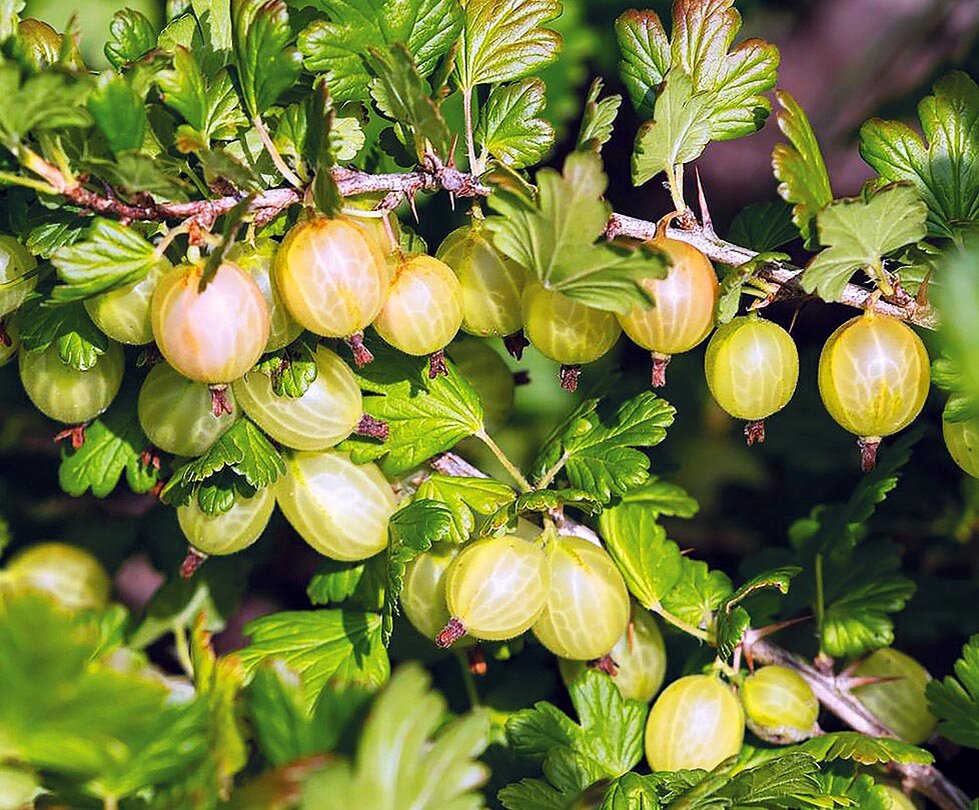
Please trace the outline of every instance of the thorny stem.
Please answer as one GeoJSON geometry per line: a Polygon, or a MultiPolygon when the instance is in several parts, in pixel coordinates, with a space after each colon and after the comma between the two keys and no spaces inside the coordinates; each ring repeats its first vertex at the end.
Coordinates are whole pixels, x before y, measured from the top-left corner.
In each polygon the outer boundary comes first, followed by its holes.
{"type": "Polygon", "coordinates": [[[520,470],[509,458],[499,446],[485,430],[486,429],[482,429],[474,435],[482,441],[518,485],[522,492],[530,492],[533,488],[529,482],[520,470]]]}

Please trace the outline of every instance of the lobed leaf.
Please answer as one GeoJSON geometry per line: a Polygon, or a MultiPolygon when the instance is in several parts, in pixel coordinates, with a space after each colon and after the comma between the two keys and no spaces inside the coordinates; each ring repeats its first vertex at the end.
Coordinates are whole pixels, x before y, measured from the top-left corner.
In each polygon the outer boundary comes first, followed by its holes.
{"type": "Polygon", "coordinates": [[[286,3],[282,0],[231,0],[231,32],[239,85],[247,113],[252,120],[260,117],[280,96],[296,82],[301,71],[302,57],[298,50],[289,44],[293,38],[286,3]]]}
{"type": "Polygon", "coordinates": [[[615,121],[623,98],[617,94],[599,98],[604,84],[599,77],[592,81],[586,100],[576,145],[578,151],[590,151],[600,154],[602,148],[611,138],[615,121]]]}
{"type": "Polygon", "coordinates": [[[415,498],[435,501],[446,505],[452,517],[452,525],[444,541],[459,544],[466,542],[479,532],[490,517],[515,499],[515,493],[510,486],[490,478],[460,477],[435,474],[426,478],[417,488],[415,498]]]}
{"type": "Polygon", "coordinates": [[[955,677],[950,675],[941,680],[931,680],[926,687],[930,710],[939,721],[939,733],[952,742],[979,750],[979,635],[974,635],[964,647],[960,657],[954,665],[955,677]]]}
{"type": "Polygon", "coordinates": [[[95,87],[87,97],[87,108],[97,126],[101,131],[111,151],[118,156],[122,152],[138,150],[142,147],[147,124],[147,114],[144,100],[123,77],[107,70],[98,77],[95,87]]]}
{"type": "Polygon", "coordinates": [[[536,79],[528,79],[494,88],[481,112],[474,134],[475,140],[491,155],[510,168],[519,169],[538,163],[553,145],[555,138],[554,127],[540,116],[546,103],[544,83],[536,79]]]}
{"type": "Polygon", "coordinates": [[[142,12],[129,8],[115,11],[110,26],[110,36],[104,47],[105,55],[114,68],[118,70],[129,63],[134,63],[157,46],[157,31],[150,21],[142,12]]]}
{"type": "Polygon", "coordinates": [[[86,371],[94,367],[109,346],[108,339],[92,322],[80,301],[74,301],[62,306],[44,306],[45,300],[39,296],[27,298],[21,309],[21,344],[26,351],[44,351],[55,342],[61,360],[79,371],[86,371]]]}

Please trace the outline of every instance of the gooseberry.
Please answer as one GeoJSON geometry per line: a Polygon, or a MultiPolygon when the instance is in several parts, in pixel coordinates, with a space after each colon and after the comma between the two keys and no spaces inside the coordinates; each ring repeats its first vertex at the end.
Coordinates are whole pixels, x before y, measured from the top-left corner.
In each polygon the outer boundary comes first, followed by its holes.
{"type": "Polygon", "coordinates": [[[373,321],[383,305],[390,285],[390,271],[384,254],[374,238],[357,223],[347,219],[318,216],[300,222],[289,231],[276,253],[273,268],[274,283],[292,316],[304,327],[321,336],[348,339],[354,351],[355,362],[361,365],[373,359],[362,343],[362,330],[373,321]]]}
{"type": "Polygon", "coordinates": [[[876,651],[858,664],[853,673],[858,677],[894,678],[891,680],[854,687],[853,693],[875,717],[897,736],[915,745],[925,742],[935,731],[938,722],[931,713],[926,695],[926,685],[932,679],[927,670],[911,657],[893,648],[884,648],[876,651]]]}
{"type": "Polygon", "coordinates": [[[653,364],[652,384],[655,388],[664,385],[666,380],[666,368],[672,355],[688,351],[702,342],[713,327],[719,288],[716,274],[709,260],[698,250],[689,244],[662,236],[649,243],[663,252],[671,263],[664,278],[646,278],[639,283],[652,297],[653,307],[636,307],[627,315],[619,315],[618,320],[624,332],[639,346],[651,352],[653,364]]]}
{"type": "Polygon", "coordinates": [[[518,636],[530,628],[544,610],[550,586],[550,571],[547,556],[538,544],[512,535],[479,539],[466,546],[447,570],[445,587],[447,607],[451,618],[435,639],[439,647],[448,647],[467,633],[477,639],[504,640],[518,636]]]}
{"type": "Polygon", "coordinates": [[[180,456],[199,456],[210,448],[237,419],[238,409],[234,396],[225,391],[224,406],[217,414],[212,406],[212,396],[207,386],[184,377],[165,362],[158,362],[150,371],[140,389],[137,405],[137,412],[141,427],[152,444],[163,451],[180,456]]]}
{"type": "Polygon", "coordinates": [[[705,359],[705,374],[708,387],[717,404],[730,415],[748,422],[745,431],[748,444],[764,441],[764,419],[782,409],[790,400],[795,390],[799,373],[798,351],[790,335],[779,325],[753,314],[735,318],[718,328],[708,344],[705,359]]]}
{"type": "Polygon", "coordinates": [[[86,371],[79,371],[61,360],[56,342],[43,350],[31,351],[21,350],[19,354],[19,369],[21,381],[28,396],[40,411],[54,420],[73,425],[85,422],[104,412],[114,399],[120,387],[124,369],[124,358],[121,346],[110,340],[105,353],[99,357],[95,365],[86,371]]]}
{"type": "Polygon", "coordinates": [[[269,318],[267,305],[260,289],[251,277],[235,264],[225,261],[219,267],[203,291],[199,289],[204,267],[199,264],[176,267],[160,280],[152,300],[152,324],[154,337],[164,358],[182,375],[196,381],[216,385],[227,384],[240,377],[254,365],[263,352],[269,337],[269,318]]]}
{"type": "Polygon", "coordinates": [[[533,633],[545,647],[559,657],[580,660],[596,659],[608,653],[625,630],[629,619],[630,606],[627,588],[621,574],[606,551],[593,543],[576,536],[560,536],[549,548],[551,578],[545,608],[532,627],[533,633]]]}
{"type": "MultiPolygon", "coordinates": [[[[961,469],[973,477],[979,477],[979,419],[971,419],[962,421],[955,421],[943,420],[943,437],[947,448],[952,458],[961,469]]],[[[0,349],[0,356],[2,356],[2,349],[0,349]]]]}
{"type": "Polygon", "coordinates": [[[435,255],[455,272],[461,285],[463,305],[462,330],[468,333],[483,337],[506,337],[519,331],[522,327],[521,310],[521,298],[527,275],[522,267],[498,251],[478,224],[474,223],[456,229],[449,234],[438,248],[435,255]]]}
{"type": "Polygon", "coordinates": [[[818,383],[824,406],[835,421],[858,438],[864,471],[872,468],[881,438],[897,432],[909,425],[921,411],[926,400],[930,382],[929,362],[927,352],[920,338],[902,321],[867,310],[863,315],[853,318],[836,329],[823,347],[819,360],[818,383]]]}
{"type": "Polygon", "coordinates": [[[67,610],[102,609],[107,605],[111,584],[108,574],[97,559],[90,553],[78,547],[58,542],[44,542],[29,547],[13,556],[3,572],[3,581],[14,590],[24,590],[44,593],[67,610]]]}
{"type": "Polygon", "coordinates": [[[501,356],[486,341],[468,336],[463,336],[451,343],[447,350],[449,357],[469,383],[473,386],[483,406],[485,429],[491,433],[506,423],[513,409],[515,394],[515,386],[514,375],[501,356]]]}
{"type": "Polygon", "coordinates": [[[749,728],[757,735],[767,741],[781,743],[797,743],[812,736],[819,711],[819,703],[808,683],[796,672],[786,667],[775,665],[761,668],[745,678],[739,690],[749,728]]]}
{"type": "Polygon", "coordinates": [[[573,391],[577,386],[578,366],[599,359],[613,347],[622,331],[614,313],[593,309],[558,292],[546,289],[535,282],[527,285],[522,297],[522,315],[526,334],[531,343],[549,358],[562,364],[561,377],[563,387],[573,391]]]}
{"type": "Polygon", "coordinates": [[[0,316],[6,315],[19,307],[27,296],[36,286],[36,260],[14,237],[7,235],[0,235],[0,316]]]}
{"type": "Polygon", "coordinates": [[[196,550],[206,555],[228,555],[245,549],[257,540],[268,524],[275,505],[275,497],[270,487],[260,489],[250,498],[236,497],[230,509],[210,516],[200,508],[195,498],[177,508],[177,516],[180,527],[190,545],[196,550]]]}
{"type": "Polygon", "coordinates": [[[161,258],[142,279],[86,300],[84,306],[95,325],[110,338],[124,344],[139,345],[150,343],[153,339],[151,316],[151,301],[160,279],[173,268],[167,258],[161,258]]]}
{"type": "Polygon", "coordinates": [[[668,771],[702,769],[710,771],[722,762],[740,751],[743,741],[745,720],[741,704],[728,686],[714,676],[692,675],[678,679],[667,687],[655,701],[647,719],[645,734],[645,746],[648,763],[652,771],[668,771]]]}
{"type": "Polygon", "coordinates": [[[290,314],[272,280],[272,270],[274,258],[278,245],[273,239],[259,236],[253,243],[245,242],[237,242],[228,253],[228,259],[248,273],[258,286],[266,303],[269,315],[270,330],[264,352],[274,352],[293,342],[303,332],[303,327],[290,314]]]}
{"type": "MultiPolygon", "coordinates": [[[[447,571],[461,549],[457,544],[435,544],[430,550],[421,554],[408,564],[405,571],[401,602],[405,614],[415,629],[426,638],[434,639],[451,618],[447,608],[445,591],[447,571]]],[[[475,642],[470,637],[464,637],[454,644],[458,647],[469,646],[475,642]]]]}
{"type": "Polygon", "coordinates": [[[371,463],[360,465],[353,463],[347,454],[334,451],[294,452],[285,457],[286,472],[275,484],[276,500],[288,520],[304,540],[323,555],[337,560],[350,561],[365,559],[385,549],[388,538],[388,522],[396,507],[396,501],[391,488],[378,467],[371,463]]]}

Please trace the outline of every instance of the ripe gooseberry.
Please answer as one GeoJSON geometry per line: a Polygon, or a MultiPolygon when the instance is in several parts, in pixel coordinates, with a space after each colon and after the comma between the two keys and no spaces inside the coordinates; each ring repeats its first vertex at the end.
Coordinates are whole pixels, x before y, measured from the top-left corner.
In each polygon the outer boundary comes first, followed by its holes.
{"type": "Polygon", "coordinates": [[[504,360],[486,341],[468,336],[463,336],[451,343],[447,350],[448,355],[459,371],[473,387],[480,399],[483,406],[485,429],[491,433],[506,423],[512,411],[515,397],[515,385],[514,376],[504,360]]]}
{"type": "Polygon", "coordinates": [[[853,673],[858,677],[894,678],[894,680],[853,687],[853,694],[874,716],[898,737],[916,745],[923,744],[934,732],[938,723],[930,711],[925,688],[931,677],[927,670],[911,657],[893,648],[884,648],[876,651],[857,665],[853,673]]]}
{"type": "Polygon", "coordinates": [[[36,260],[14,237],[7,235],[0,235],[0,316],[6,315],[19,307],[30,292],[35,288],[37,279],[35,274],[36,260]]]}
{"type": "Polygon", "coordinates": [[[873,468],[880,439],[906,428],[917,416],[924,406],[930,383],[929,359],[922,340],[902,321],[867,310],[863,315],[853,318],[836,329],[823,347],[819,360],[818,383],[824,406],[835,421],[851,433],[857,435],[862,457],[862,468],[866,471],[873,468]]]}
{"type": "Polygon", "coordinates": [[[652,386],[657,387],[665,385],[667,366],[672,355],[688,351],[702,342],[714,326],[714,315],[719,293],[717,276],[709,260],[698,249],[681,241],[658,236],[649,243],[664,253],[671,263],[664,278],[646,278],[639,283],[652,296],[653,307],[636,307],[627,315],[618,315],[619,322],[624,332],[639,346],[652,352],[652,386]]]}
{"type": "Polygon", "coordinates": [[[463,300],[462,330],[475,336],[504,338],[519,332],[522,326],[521,311],[521,297],[526,281],[526,273],[520,265],[498,252],[478,222],[451,231],[434,254],[455,272],[461,285],[463,300]]]}
{"type": "Polygon", "coordinates": [[[200,508],[195,498],[177,508],[177,516],[180,527],[189,544],[201,555],[228,555],[245,549],[257,540],[268,524],[275,505],[275,497],[270,487],[260,489],[250,498],[236,496],[230,510],[209,515],[200,508]]]}
{"type": "Polygon", "coordinates": [[[812,736],[819,712],[819,703],[808,683],[796,672],[786,667],[774,665],[761,668],[744,679],[739,690],[749,728],[758,736],[767,741],[782,744],[800,742],[812,736]]]}
{"type": "MultiPolygon", "coordinates": [[[[625,698],[647,703],[656,695],[663,683],[667,663],[665,646],[661,631],[652,613],[633,603],[630,623],[608,653],[614,674],[612,678],[619,691],[625,698]]],[[[571,682],[584,671],[586,666],[585,662],[562,659],[559,663],[560,672],[566,684],[571,682]]]]}
{"type": "Polygon", "coordinates": [[[449,267],[439,260],[425,254],[417,253],[405,255],[396,254],[396,264],[387,300],[373,322],[374,329],[388,343],[401,351],[414,356],[431,355],[429,376],[433,377],[446,372],[441,352],[459,330],[462,320],[462,289],[458,279],[449,267]]]}
{"type": "Polygon", "coordinates": [[[79,424],[94,418],[106,410],[117,394],[121,384],[124,368],[123,350],[117,342],[109,341],[107,349],[92,368],[81,372],[61,360],[56,343],[52,343],[47,349],[35,351],[21,350],[19,354],[19,369],[21,381],[28,396],[39,410],[52,419],[68,424],[79,424]]]}
{"type": "Polygon", "coordinates": [[[544,610],[550,585],[550,568],[546,554],[536,542],[530,542],[513,535],[480,539],[465,546],[451,565],[446,575],[446,604],[451,618],[435,640],[439,647],[448,647],[467,633],[477,639],[504,640],[518,636],[530,628],[544,610]]]}
{"type": "Polygon", "coordinates": [[[391,488],[378,467],[371,463],[360,465],[353,463],[347,454],[334,451],[294,452],[285,456],[286,472],[275,484],[276,500],[289,522],[305,541],[324,556],[343,561],[354,561],[369,558],[386,547],[388,538],[388,522],[397,505],[391,488]]]}
{"type": "Polygon", "coordinates": [[[235,264],[225,261],[219,267],[203,291],[199,289],[204,267],[198,263],[175,268],[160,280],[152,299],[152,328],[157,345],[167,362],[186,378],[212,385],[224,385],[240,377],[254,365],[263,352],[269,336],[269,318],[267,305],[260,289],[251,277],[235,264]]]}
{"type": "Polygon", "coordinates": [[[6,365],[17,353],[20,343],[19,319],[14,316],[0,317],[0,367],[6,365]]]}
{"type": "Polygon", "coordinates": [[[650,768],[654,771],[669,771],[702,769],[710,771],[723,761],[739,752],[743,742],[745,720],[741,705],[729,687],[714,676],[690,675],[679,679],[668,686],[655,701],[647,719],[645,734],[645,751],[650,768]]]}
{"type": "Polygon", "coordinates": [[[274,352],[293,342],[303,332],[303,327],[290,314],[272,280],[272,267],[278,244],[270,238],[260,237],[251,242],[237,242],[228,253],[228,259],[248,273],[258,286],[265,300],[268,309],[270,329],[264,352],[274,352]]]}
{"type": "Polygon", "coordinates": [[[708,387],[716,403],[733,417],[747,421],[745,432],[748,444],[765,441],[764,419],[782,409],[791,399],[797,384],[799,372],[798,352],[790,335],[779,325],[753,314],[733,319],[716,330],[707,347],[705,359],[705,374],[708,387]]]}
{"type": "Polygon", "coordinates": [[[533,633],[546,648],[559,657],[577,660],[597,659],[608,653],[625,630],[629,619],[630,606],[627,588],[620,572],[606,551],[594,543],[576,536],[561,536],[549,547],[550,585],[544,610],[532,626],[533,633]]]}
{"type": "MultiPolygon", "coordinates": [[[[418,556],[407,565],[404,577],[404,585],[400,598],[405,614],[414,628],[422,635],[433,640],[451,619],[447,608],[445,591],[447,571],[461,549],[457,544],[435,544],[430,550],[418,556]]],[[[474,642],[470,637],[464,637],[455,643],[457,647],[471,646],[474,642]]]]}
{"type": "Polygon", "coordinates": [[[212,405],[212,396],[207,386],[184,377],[165,362],[158,362],[150,371],[140,389],[137,405],[137,412],[140,424],[147,437],[155,447],[178,456],[198,456],[208,450],[237,419],[238,409],[234,396],[227,392],[224,400],[225,406],[216,412],[212,405]]]}
{"type": "Polygon", "coordinates": [[[85,308],[95,325],[107,336],[123,344],[140,345],[150,343],[153,339],[151,316],[151,301],[160,279],[173,268],[165,257],[159,260],[144,277],[134,282],[83,301],[85,308]]]}
{"type": "Polygon", "coordinates": [[[535,282],[527,285],[522,298],[522,315],[526,334],[531,343],[547,357],[562,364],[561,373],[562,387],[572,391],[576,389],[580,365],[599,359],[613,347],[622,331],[614,313],[598,310],[571,299],[559,292],[548,290],[535,282]]]}
{"type": "Polygon", "coordinates": [[[323,346],[318,346],[315,351],[316,378],[300,397],[279,396],[274,393],[270,376],[257,368],[247,373],[233,384],[232,390],[247,415],[274,440],[284,446],[300,450],[323,450],[334,446],[351,434],[363,416],[362,395],[354,374],[338,355],[323,346]]]}
{"type": "Polygon", "coordinates": [[[347,339],[353,349],[355,361],[359,367],[373,359],[362,341],[362,330],[373,321],[383,305],[390,285],[390,269],[376,240],[357,223],[348,219],[317,216],[297,223],[288,233],[276,252],[273,267],[273,280],[290,313],[303,327],[321,336],[347,339]]]}
{"type": "Polygon", "coordinates": [[[97,559],[90,553],[78,547],[58,542],[46,542],[31,546],[13,556],[2,573],[2,581],[14,590],[22,590],[45,593],[67,610],[102,609],[108,604],[111,583],[108,574],[97,559]]]}
{"type": "Polygon", "coordinates": [[[942,426],[944,440],[949,453],[957,465],[964,471],[974,477],[979,477],[979,419],[973,419],[961,421],[950,421],[944,418],[942,426]]]}

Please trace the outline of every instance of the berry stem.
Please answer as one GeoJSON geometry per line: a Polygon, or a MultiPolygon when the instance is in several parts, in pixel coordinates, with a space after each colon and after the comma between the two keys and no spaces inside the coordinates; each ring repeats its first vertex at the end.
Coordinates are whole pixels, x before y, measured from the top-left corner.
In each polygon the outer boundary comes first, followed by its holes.
{"type": "Polygon", "coordinates": [[[234,410],[228,391],[228,387],[225,383],[224,385],[210,385],[212,413],[216,418],[220,418],[224,414],[233,414],[234,410]]]}
{"type": "Polygon", "coordinates": [[[429,366],[428,377],[433,380],[440,376],[448,376],[448,370],[444,350],[439,350],[429,356],[429,366]]]}
{"type": "Polygon", "coordinates": [[[754,420],[746,423],[744,430],[747,445],[750,446],[756,443],[764,443],[765,439],[765,427],[764,420],[754,420]]]}
{"type": "Polygon", "coordinates": [[[350,335],[345,341],[352,351],[354,362],[357,368],[361,368],[373,361],[374,357],[364,343],[364,335],[362,331],[350,335]]]}
{"type": "Polygon", "coordinates": [[[78,424],[64,429],[55,434],[53,441],[57,443],[65,439],[70,439],[72,448],[77,451],[82,448],[85,442],[85,424],[78,424]]]}
{"type": "Polygon", "coordinates": [[[509,354],[518,360],[522,359],[523,352],[530,344],[522,329],[503,337],[505,347],[509,354]]]}
{"type": "Polygon", "coordinates": [[[389,435],[389,426],[387,422],[369,415],[365,413],[354,430],[354,434],[380,440],[381,442],[386,441],[389,435]]]}
{"type": "Polygon", "coordinates": [[[562,365],[559,372],[559,377],[562,388],[569,392],[574,392],[577,390],[581,369],[579,365],[562,365]]]}
{"type": "Polygon", "coordinates": [[[857,444],[861,454],[861,470],[865,473],[869,472],[875,468],[876,464],[877,453],[881,442],[881,437],[861,437],[857,439],[857,444]]]}
{"type": "Polygon", "coordinates": [[[186,579],[192,577],[201,566],[207,558],[207,555],[193,547],[189,546],[186,556],[180,566],[179,571],[180,576],[186,579]]]}
{"type": "Polygon", "coordinates": [[[653,351],[651,354],[652,365],[651,374],[651,387],[658,388],[665,386],[667,377],[667,369],[672,356],[653,351]]]}
{"type": "Polygon", "coordinates": [[[436,646],[442,649],[447,649],[455,642],[462,638],[466,633],[466,629],[463,623],[457,617],[452,617],[444,628],[438,634],[435,639],[436,646]]]}

